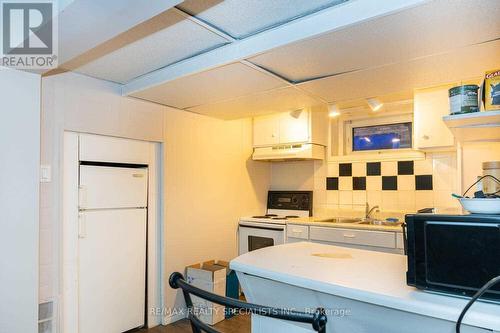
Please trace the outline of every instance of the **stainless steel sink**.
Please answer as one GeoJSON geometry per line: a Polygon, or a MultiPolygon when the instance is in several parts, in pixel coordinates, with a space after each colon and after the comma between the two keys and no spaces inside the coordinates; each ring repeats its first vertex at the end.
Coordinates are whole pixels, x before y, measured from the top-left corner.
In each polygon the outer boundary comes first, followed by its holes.
{"type": "Polygon", "coordinates": [[[361,218],[338,218],[337,221],[337,223],[359,223],[363,221],[361,218]]]}
{"type": "Polygon", "coordinates": [[[398,226],[402,224],[399,222],[390,222],[382,220],[363,220],[356,224],[372,225],[376,225],[393,226],[398,226]]]}
{"type": "Polygon", "coordinates": [[[317,220],[317,222],[328,222],[332,223],[336,222],[336,219],[334,218],[327,218],[329,219],[325,219],[317,220]]]}

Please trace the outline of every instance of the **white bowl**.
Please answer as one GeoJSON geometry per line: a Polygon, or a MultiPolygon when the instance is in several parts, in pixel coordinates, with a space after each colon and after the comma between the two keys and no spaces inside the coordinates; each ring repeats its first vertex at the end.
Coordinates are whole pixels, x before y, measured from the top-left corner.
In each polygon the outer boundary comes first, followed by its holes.
{"type": "Polygon", "coordinates": [[[457,200],[459,200],[463,208],[471,213],[484,214],[500,214],[500,198],[461,198],[457,200]]]}

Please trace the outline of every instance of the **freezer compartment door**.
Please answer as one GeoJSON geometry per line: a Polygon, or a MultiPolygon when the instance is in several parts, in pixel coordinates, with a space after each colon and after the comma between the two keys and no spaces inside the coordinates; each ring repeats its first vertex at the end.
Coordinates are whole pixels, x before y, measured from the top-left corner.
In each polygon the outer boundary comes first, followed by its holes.
{"type": "Polygon", "coordinates": [[[80,214],[80,223],[84,224],[85,233],[79,237],[79,333],[99,333],[122,332],[144,325],[145,303],[145,272],[146,250],[146,209],[122,209],[118,210],[87,211],[80,214]]]}
{"type": "Polygon", "coordinates": [[[81,209],[129,208],[142,207],[147,207],[147,198],[148,168],[132,168],[110,167],[87,165],[80,165],[80,186],[79,205],[81,209]]]}

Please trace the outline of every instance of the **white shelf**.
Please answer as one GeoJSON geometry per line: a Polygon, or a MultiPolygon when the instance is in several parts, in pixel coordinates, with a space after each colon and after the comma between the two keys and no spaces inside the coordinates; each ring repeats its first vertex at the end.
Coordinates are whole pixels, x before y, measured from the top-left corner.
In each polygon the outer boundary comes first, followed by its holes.
{"type": "Polygon", "coordinates": [[[482,111],[484,112],[479,112],[456,115],[451,115],[443,117],[443,121],[449,128],[451,130],[458,141],[500,141],[500,111],[482,111]]]}

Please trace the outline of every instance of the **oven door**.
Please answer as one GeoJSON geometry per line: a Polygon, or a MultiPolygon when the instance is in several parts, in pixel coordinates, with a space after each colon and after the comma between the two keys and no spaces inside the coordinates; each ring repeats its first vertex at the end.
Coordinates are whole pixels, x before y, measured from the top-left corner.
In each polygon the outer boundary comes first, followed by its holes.
{"type": "Polygon", "coordinates": [[[285,225],[248,222],[240,221],[239,226],[239,255],[255,250],[266,247],[282,244],[284,243],[285,233],[285,225]]]}

